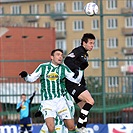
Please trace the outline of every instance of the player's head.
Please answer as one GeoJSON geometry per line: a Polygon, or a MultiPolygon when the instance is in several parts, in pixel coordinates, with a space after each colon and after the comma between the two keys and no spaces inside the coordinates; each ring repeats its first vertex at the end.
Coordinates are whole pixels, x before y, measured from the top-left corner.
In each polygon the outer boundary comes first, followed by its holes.
{"type": "Polygon", "coordinates": [[[91,33],[85,33],[81,39],[81,44],[87,51],[91,51],[93,49],[95,41],[95,36],[91,33]]]}
{"type": "Polygon", "coordinates": [[[63,50],[61,49],[55,49],[53,50],[52,50],[51,54],[51,58],[52,62],[54,65],[58,65],[62,63],[63,57],[63,50]]]}
{"type": "Polygon", "coordinates": [[[21,100],[24,101],[26,100],[26,94],[21,94],[21,100]]]}

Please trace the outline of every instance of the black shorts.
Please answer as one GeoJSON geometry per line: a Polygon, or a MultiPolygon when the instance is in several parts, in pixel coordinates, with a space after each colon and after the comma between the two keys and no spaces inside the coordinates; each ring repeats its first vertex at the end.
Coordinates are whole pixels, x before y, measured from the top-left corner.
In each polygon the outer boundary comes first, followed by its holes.
{"type": "Polygon", "coordinates": [[[69,93],[74,99],[76,103],[78,103],[82,100],[78,99],[78,97],[79,95],[86,90],[87,90],[87,89],[86,85],[79,84],[79,85],[70,81],[66,79],[66,88],[69,93]]]}

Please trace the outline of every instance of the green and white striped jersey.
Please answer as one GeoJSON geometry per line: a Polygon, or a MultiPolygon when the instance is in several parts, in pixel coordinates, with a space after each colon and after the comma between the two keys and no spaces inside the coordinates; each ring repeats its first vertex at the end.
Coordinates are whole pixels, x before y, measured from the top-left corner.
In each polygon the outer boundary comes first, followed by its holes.
{"type": "Polygon", "coordinates": [[[56,97],[58,97],[58,98],[62,96],[64,92],[65,87],[65,83],[64,83],[65,78],[66,78],[72,81],[72,82],[79,83],[81,79],[82,75],[82,73],[81,72],[80,76],[76,79],[73,78],[74,73],[66,66],[62,64],[61,64],[57,66],[56,66],[50,62],[46,63],[44,63],[39,65],[35,71],[31,74],[27,74],[29,75],[26,77],[25,76],[25,80],[29,82],[33,82],[37,80],[39,78],[40,78],[41,86],[41,94],[42,100],[50,100],[56,97]]]}

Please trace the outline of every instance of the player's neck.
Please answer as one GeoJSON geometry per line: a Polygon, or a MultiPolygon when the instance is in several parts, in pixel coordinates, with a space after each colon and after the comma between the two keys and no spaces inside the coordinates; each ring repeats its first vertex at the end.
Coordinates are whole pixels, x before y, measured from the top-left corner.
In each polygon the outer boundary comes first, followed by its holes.
{"type": "Polygon", "coordinates": [[[56,64],[52,62],[51,61],[51,65],[55,67],[58,67],[59,65],[60,64],[56,64]]]}

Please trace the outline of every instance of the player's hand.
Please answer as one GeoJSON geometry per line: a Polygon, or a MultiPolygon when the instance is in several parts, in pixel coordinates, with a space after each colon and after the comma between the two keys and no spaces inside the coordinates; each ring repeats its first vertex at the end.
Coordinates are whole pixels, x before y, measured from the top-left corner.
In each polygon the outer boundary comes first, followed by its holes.
{"type": "Polygon", "coordinates": [[[85,70],[88,66],[89,65],[88,62],[83,62],[80,67],[81,70],[85,70]]]}
{"type": "Polygon", "coordinates": [[[33,95],[37,94],[35,93],[40,89],[38,88],[39,87],[35,88],[35,90],[33,94],[33,95]]]}
{"type": "Polygon", "coordinates": [[[39,87],[37,87],[36,86],[35,91],[38,91],[39,89],[39,87]]]}
{"type": "Polygon", "coordinates": [[[77,77],[79,74],[79,70],[77,69],[75,69],[73,78],[77,78],[77,77]]]}
{"type": "Polygon", "coordinates": [[[22,72],[18,74],[23,78],[27,77],[28,73],[26,71],[22,71],[22,72]]]}
{"type": "Polygon", "coordinates": [[[24,105],[24,101],[22,99],[20,106],[22,107],[24,105]]]}

